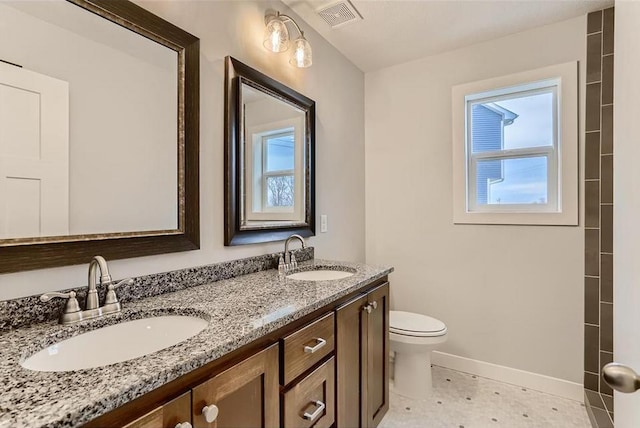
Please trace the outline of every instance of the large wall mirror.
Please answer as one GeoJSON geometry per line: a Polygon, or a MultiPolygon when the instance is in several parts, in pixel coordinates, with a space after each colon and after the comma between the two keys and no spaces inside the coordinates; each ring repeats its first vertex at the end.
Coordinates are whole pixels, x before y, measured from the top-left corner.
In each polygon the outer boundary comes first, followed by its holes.
{"type": "Polygon", "coordinates": [[[225,245],[236,245],[281,240],[293,233],[311,237],[314,233],[314,176],[315,102],[301,94],[231,57],[226,57],[226,67],[225,152],[226,156],[225,195],[225,245]]]}
{"type": "Polygon", "coordinates": [[[199,248],[198,192],[199,108],[199,39],[126,0],[51,0],[47,1],[0,1],[0,25],[3,37],[12,42],[0,44],[0,208],[0,273],[88,262],[93,255],[100,254],[111,259],[189,250],[199,248]]]}

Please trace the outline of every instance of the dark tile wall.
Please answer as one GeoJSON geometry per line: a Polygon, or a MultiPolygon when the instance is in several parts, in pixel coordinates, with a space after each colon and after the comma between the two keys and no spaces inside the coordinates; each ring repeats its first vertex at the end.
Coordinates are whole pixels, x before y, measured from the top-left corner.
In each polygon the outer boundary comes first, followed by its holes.
{"type": "Polygon", "coordinates": [[[613,426],[613,405],[612,390],[601,380],[601,368],[613,359],[613,130],[613,62],[614,8],[589,13],[587,23],[587,77],[585,129],[585,268],[585,323],[584,384],[587,402],[593,415],[592,422],[598,428],[613,426]]]}

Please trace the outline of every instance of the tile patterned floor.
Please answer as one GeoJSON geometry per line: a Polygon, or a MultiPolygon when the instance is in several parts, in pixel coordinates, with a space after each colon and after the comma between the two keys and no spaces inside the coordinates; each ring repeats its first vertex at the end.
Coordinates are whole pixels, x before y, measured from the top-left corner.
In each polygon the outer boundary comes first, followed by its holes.
{"type": "Polygon", "coordinates": [[[431,399],[422,401],[409,399],[394,393],[391,386],[390,410],[380,424],[380,428],[402,428],[407,427],[446,428],[592,428],[583,403],[540,392],[440,367],[434,365],[432,374],[434,390],[431,399]]]}

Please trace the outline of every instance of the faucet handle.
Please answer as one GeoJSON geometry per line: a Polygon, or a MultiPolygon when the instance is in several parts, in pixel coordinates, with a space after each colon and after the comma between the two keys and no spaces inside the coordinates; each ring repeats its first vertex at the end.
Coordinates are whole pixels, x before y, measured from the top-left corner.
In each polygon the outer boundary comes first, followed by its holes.
{"type": "Polygon", "coordinates": [[[122,285],[131,285],[135,282],[131,278],[127,278],[115,284],[111,283],[107,285],[107,293],[105,299],[105,305],[118,303],[118,299],[114,289],[122,285]]]}
{"type": "Polygon", "coordinates": [[[112,290],[123,285],[132,285],[134,284],[134,280],[130,278],[125,278],[127,279],[122,280],[115,284],[112,283],[108,285],[108,290],[112,290]]]}
{"type": "Polygon", "coordinates": [[[46,302],[53,299],[54,298],[74,298],[77,294],[73,291],[71,291],[67,293],[56,292],[52,292],[46,293],[40,296],[40,300],[43,302],[46,302]]]}
{"type": "Polygon", "coordinates": [[[68,314],[78,312],[80,311],[80,307],[76,297],[76,293],[73,291],[66,293],[54,292],[46,293],[40,296],[40,301],[44,302],[48,302],[54,298],[68,298],[64,308],[63,313],[68,314]]]}

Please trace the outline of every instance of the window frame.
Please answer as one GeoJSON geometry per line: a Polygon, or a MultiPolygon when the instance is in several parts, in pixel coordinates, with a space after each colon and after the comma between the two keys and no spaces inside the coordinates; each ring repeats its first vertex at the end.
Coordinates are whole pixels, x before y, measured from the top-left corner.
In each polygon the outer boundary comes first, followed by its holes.
{"type": "MultiPolygon", "coordinates": [[[[472,94],[465,96],[466,111],[465,122],[466,131],[465,140],[467,179],[467,211],[472,212],[483,212],[487,213],[496,212],[558,212],[558,190],[560,171],[558,167],[558,159],[561,146],[559,132],[559,119],[558,93],[560,89],[560,80],[555,78],[512,87],[472,94]],[[524,148],[496,150],[474,153],[472,136],[473,134],[472,109],[474,105],[487,103],[527,96],[550,93],[553,97],[552,104],[552,146],[532,146],[524,148]],[[547,161],[547,204],[477,204],[477,166],[479,161],[497,160],[522,159],[535,157],[545,157],[547,161]]],[[[502,130],[502,141],[504,141],[504,127],[502,130]]]]}
{"type": "Polygon", "coordinates": [[[578,61],[566,63],[510,75],[454,86],[452,92],[453,194],[453,223],[460,224],[569,225],[578,225],[578,190],[579,186],[578,167],[579,130],[578,79],[578,61]],[[483,99],[496,100],[503,99],[536,91],[542,92],[552,86],[556,87],[554,107],[554,146],[545,146],[513,149],[471,154],[471,127],[468,123],[471,105],[483,99]],[[477,190],[475,175],[478,160],[513,159],[535,156],[547,156],[547,204],[477,204],[476,194],[477,190]]]}

